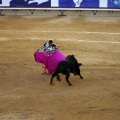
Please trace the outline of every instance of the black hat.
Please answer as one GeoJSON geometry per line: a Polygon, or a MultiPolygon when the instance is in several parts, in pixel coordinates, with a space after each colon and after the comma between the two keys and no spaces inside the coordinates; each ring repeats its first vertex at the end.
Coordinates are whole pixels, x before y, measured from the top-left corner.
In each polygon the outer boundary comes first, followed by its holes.
{"type": "Polygon", "coordinates": [[[53,41],[51,40],[49,40],[49,43],[53,43],[53,41]]]}

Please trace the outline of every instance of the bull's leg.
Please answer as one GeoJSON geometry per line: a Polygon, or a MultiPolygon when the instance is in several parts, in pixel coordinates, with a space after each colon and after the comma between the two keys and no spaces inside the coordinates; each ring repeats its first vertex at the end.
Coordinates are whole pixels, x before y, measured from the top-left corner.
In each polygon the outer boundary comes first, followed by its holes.
{"type": "Polygon", "coordinates": [[[81,79],[83,79],[82,74],[81,76],[81,72],[79,75],[81,79]]]}
{"type": "Polygon", "coordinates": [[[57,74],[57,80],[60,81],[61,81],[59,74],[57,74]]]}
{"type": "Polygon", "coordinates": [[[82,80],[84,78],[82,77],[80,69],[75,70],[77,71],[77,75],[79,75],[82,80]]]}
{"type": "Polygon", "coordinates": [[[68,78],[69,80],[70,72],[67,72],[66,75],[66,80],[70,87],[72,85],[69,81],[68,78]]]}
{"type": "Polygon", "coordinates": [[[80,73],[80,78],[83,79],[83,78],[80,73]]]}
{"type": "Polygon", "coordinates": [[[52,84],[53,79],[57,74],[55,71],[52,75],[51,79],[50,84],[52,84]]]}

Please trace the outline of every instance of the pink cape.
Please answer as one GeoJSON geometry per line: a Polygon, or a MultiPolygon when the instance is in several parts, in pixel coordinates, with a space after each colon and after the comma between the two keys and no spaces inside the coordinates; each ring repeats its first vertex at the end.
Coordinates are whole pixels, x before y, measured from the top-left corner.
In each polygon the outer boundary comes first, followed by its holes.
{"type": "Polygon", "coordinates": [[[38,63],[43,63],[46,67],[48,70],[48,71],[50,74],[54,72],[57,66],[60,61],[65,60],[66,56],[64,55],[57,49],[57,51],[52,54],[50,54],[46,52],[35,52],[34,55],[35,61],[38,63]]]}

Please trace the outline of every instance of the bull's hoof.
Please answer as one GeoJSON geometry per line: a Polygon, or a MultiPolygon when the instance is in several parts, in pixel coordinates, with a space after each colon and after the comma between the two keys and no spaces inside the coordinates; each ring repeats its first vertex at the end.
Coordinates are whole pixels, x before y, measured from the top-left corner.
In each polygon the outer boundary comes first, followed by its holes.
{"type": "Polygon", "coordinates": [[[84,77],[80,76],[81,79],[84,79],[82,78],[84,77]]]}
{"type": "Polygon", "coordinates": [[[50,86],[54,86],[54,84],[50,84],[50,86]]]}
{"type": "Polygon", "coordinates": [[[72,84],[69,84],[69,86],[72,86],[72,84]]]}
{"type": "Polygon", "coordinates": [[[78,74],[74,73],[74,77],[75,76],[78,74]]]}
{"type": "Polygon", "coordinates": [[[56,79],[59,81],[61,81],[61,79],[56,79]]]}

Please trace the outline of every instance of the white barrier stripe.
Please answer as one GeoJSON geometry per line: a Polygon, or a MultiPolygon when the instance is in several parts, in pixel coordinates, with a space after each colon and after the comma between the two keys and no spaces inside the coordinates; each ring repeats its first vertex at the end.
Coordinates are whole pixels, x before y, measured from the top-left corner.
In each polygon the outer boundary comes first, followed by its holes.
{"type": "Polygon", "coordinates": [[[21,33],[22,32],[23,33],[28,32],[26,33],[35,32],[33,33],[37,32],[41,33],[39,32],[53,33],[53,32],[56,33],[60,33],[58,32],[63,33],[61,32],[65,33],[63,32],[68,33],[72,33],[76,34],[74,33],[81,34],[118,34],[119,36],[120,32],[93,32],[79,31],[51,31],[53,30],[49,31],[40,31],[26,30],[0,30],[0,31],[7,32],[13,32],[13,33],[17,32],[21,33]]]}
{"type": "MultiPolygon", "coordinates": [[[[33,7],[9,7],[9,6],[3,6],[3,7],[1,7],[0,9],[2,9],[2,10],[16,10],[17,9],[17,10],[57,10],[58,12],[59,10],[66,10],[67,11],[73,10],[74,11],[75,10],[76,11],[77,10],[77,11],[80,11],[80,10],[87,11],[89,10],[89,11],[92,11],[95,10],[95,11],[116,11],[119,12],[120,10],[119,8],[113,8],[111,9],[109,8],[109,9],[108,8],[106,9],[106,8],[76,8],[76,7],[75,8],[60,8],[60,7],[54,8],[54,7],[53,8],[40,8],[40,7],[35,7],[33,8],[33,7]]],[[[2,6],[1,4],[0,6],[2,6]]],[[[5,0],[4,0],[5,1],[5,0]]],[[[6,1],[7,1],[7,0],[6,1]]]]}

